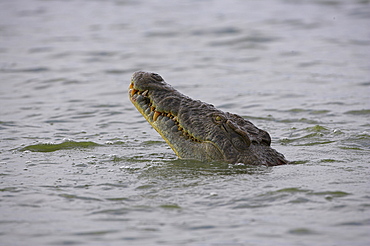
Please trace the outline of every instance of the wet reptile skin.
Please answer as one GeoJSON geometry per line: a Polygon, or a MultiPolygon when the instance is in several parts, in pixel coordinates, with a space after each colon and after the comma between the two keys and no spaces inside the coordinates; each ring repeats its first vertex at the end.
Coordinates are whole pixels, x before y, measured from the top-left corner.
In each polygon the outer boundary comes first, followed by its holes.
{"type": "Polygon", "coordinates": [[[288,163],[284,156],[270,147],[271,141],[270,135],[265,131],[258,128],[249,121],[237,115],[219,110],[212,105],[202,102],[198,100],[194,100],[184,95],[165,82],[161,76],[155,73],[139,71],[133,74],[129,88],[129,97],[131,101],[137,109],[170,146],[179,158],[194,159],[205,161],[222,161],[230,163],[242,163],[246,164],[274,166],[288,163]]]}

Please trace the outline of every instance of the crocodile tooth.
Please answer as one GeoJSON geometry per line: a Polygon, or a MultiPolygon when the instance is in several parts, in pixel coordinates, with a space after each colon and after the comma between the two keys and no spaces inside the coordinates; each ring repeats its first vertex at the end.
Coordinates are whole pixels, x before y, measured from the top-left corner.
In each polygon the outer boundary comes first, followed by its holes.
{"type": "Polygon", "coordinates": [[[146,97],[148,94],[148,90],[146,90],[141,94],[146,97]]]}
{"type": "Polygon", "coordinates": [[[161,113],[157,111],[155,111],[153,117],[153,121],[156,121],[159,115],[161,115],[161,113]]]}
{"type": "Polygon", "coordinates": [[[130,95],[132,96],[139,90],[132,89],[130,91],[130,95]]]}

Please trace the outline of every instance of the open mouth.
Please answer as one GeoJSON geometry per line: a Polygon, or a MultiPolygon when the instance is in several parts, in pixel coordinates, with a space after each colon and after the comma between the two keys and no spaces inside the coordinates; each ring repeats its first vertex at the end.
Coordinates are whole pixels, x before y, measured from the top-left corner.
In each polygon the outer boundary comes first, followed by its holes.
{"type": "Polygon", "coordinates": [[[129,96],[131,101],[139,111],[156,130],[163,136],[159,129],[158,125],[167,126],[168,130],[173,133],[180,132],[180,136],[184,137],[184,139],[193,141],[194,142],[204,142],[201,139],[194,136],[185,129],[184,129],[179,120],[178,117],[170,112],[161,111],[154,105],[150,95],[150,91],[146,90],[142,91],[135,88],[132,82],[129,87],[129,96]]]}

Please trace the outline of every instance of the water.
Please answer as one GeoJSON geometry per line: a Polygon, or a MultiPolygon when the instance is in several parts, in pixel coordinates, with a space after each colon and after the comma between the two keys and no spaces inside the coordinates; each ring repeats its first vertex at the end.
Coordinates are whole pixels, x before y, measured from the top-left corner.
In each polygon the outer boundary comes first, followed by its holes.
{"type": "Polygon", "coordinates": [[[370,1],[291,1],[287,0],[273,1],[210,0],[198,1],[89,1],[85,0],[65,1],[18,0],[0,2],[0,222],[0,245],[243,245],[370,245],[370,183],[369,178],[370,128],[370,1]],[[275,167],[258,167],[178,160],[166,144],[129,102],[127,92],[131,74],[139,69],[157,72],[182,93],[215,105],[222,110],[240,114],[271,134],[274,148],[296,164],[275,167]]]}

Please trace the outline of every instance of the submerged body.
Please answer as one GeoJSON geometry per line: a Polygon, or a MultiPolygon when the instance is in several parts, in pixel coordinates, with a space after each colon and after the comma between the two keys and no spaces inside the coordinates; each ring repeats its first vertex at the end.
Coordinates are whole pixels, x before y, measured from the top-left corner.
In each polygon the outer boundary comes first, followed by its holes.
{"type": "Polygon", "coordinates": [[[219,110],[212,105],[202,102],[198,100],[194,100],[182,94],[166,83],[160,75],[148,72],[138,71],[133,74],[129,90],[129,96],[131,101],[137,109],[170,146],[179,158],[194,159],[205,161],[224,161],[230,163],[240,163],[256,165],[264,165],[271,166],[285,164],[288,162],[283,155],[270,147],[271,139],[267,132],[256,127],[252,123],[237,115],[219,110]]]}

